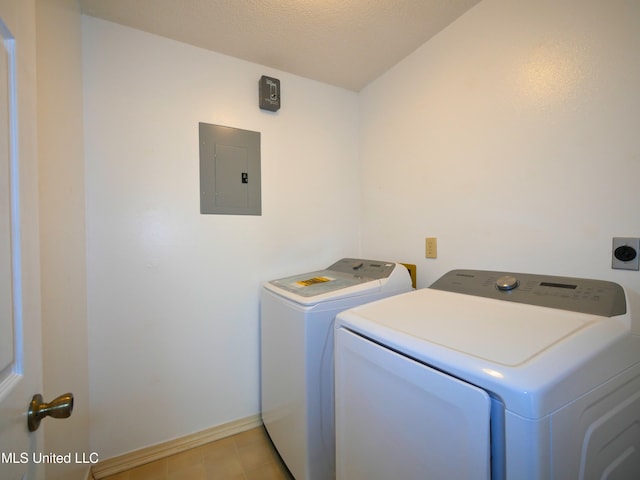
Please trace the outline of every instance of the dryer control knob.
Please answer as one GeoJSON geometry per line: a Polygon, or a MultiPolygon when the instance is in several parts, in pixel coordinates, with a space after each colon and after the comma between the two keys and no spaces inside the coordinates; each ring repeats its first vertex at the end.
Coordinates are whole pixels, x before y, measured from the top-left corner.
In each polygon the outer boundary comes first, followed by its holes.
{"type": "Polygon", "coordinates": [[[514,289],[519,286],[519,281],[514,277],[509,275],[505,275],[501,277],[496,280],[496,286],[498,290],[505,291],[509,291],[514,289]]]}

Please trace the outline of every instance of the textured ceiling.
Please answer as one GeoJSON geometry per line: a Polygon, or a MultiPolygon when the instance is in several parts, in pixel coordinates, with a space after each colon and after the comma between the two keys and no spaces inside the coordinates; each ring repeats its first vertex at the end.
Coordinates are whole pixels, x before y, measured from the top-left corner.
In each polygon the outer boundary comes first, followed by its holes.
{"type": "Polygon", "coordinates": [[[79,0],[83,13],[193,45],[312,79],[357,91],[405,57],[481,0],[79,0]]]}

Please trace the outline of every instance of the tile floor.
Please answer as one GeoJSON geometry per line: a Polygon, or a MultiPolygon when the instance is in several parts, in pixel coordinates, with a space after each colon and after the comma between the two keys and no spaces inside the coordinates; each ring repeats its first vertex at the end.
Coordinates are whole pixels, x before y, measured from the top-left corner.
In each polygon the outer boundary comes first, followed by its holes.
{"type": "Polygon", "coordinates": [[[103,480],[293,480],[270,441],[263,427],[259,427],[150,463],[106,478],[103,480]]]}

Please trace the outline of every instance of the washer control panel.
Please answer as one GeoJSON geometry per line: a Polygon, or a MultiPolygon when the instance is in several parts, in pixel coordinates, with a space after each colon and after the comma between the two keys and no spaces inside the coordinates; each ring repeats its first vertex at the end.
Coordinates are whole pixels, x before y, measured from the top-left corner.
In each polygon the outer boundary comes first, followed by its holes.
{"type": "Polygon", "coordinates": [[[371,279],[381,279],[389,277],[397,264],[390,262],[384,262],[380,261],[350,258],[343,258],[327,268],[330,270],[345,273],[360,277],[371,279]]]}
{"type": "Polygon", "coordinates": [[[609,317],[626,314],[626,302],[624,290],[619,284],[607,281],[568,277],[549,276],[523,273],[513,273],[477,270],[452,270],[432,284],[429,288],[502,300],[609,317]]]}
{"type": "Polygon", "coordinates": [[[278,288],[305,298],[314,297],[375,281],[381,282],[390,277],[398,264],[390,262],[350,258],[343,258],[324,270],[296,275],[272,281],[268,283],[278,288]]]}

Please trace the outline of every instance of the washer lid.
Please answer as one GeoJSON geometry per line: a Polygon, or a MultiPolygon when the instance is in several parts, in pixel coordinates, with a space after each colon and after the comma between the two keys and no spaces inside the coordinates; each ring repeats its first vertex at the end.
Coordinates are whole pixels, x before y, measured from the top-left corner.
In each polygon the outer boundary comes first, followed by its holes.
{"type": "Polygon", "coordinates": [[[322,270],[314,272],[300,274],[268,282],[272,285],[305,298],[314,297],[344,289],[372,281],[372,279],[350,275],[335,271],[329,270],[322,270]]]}

